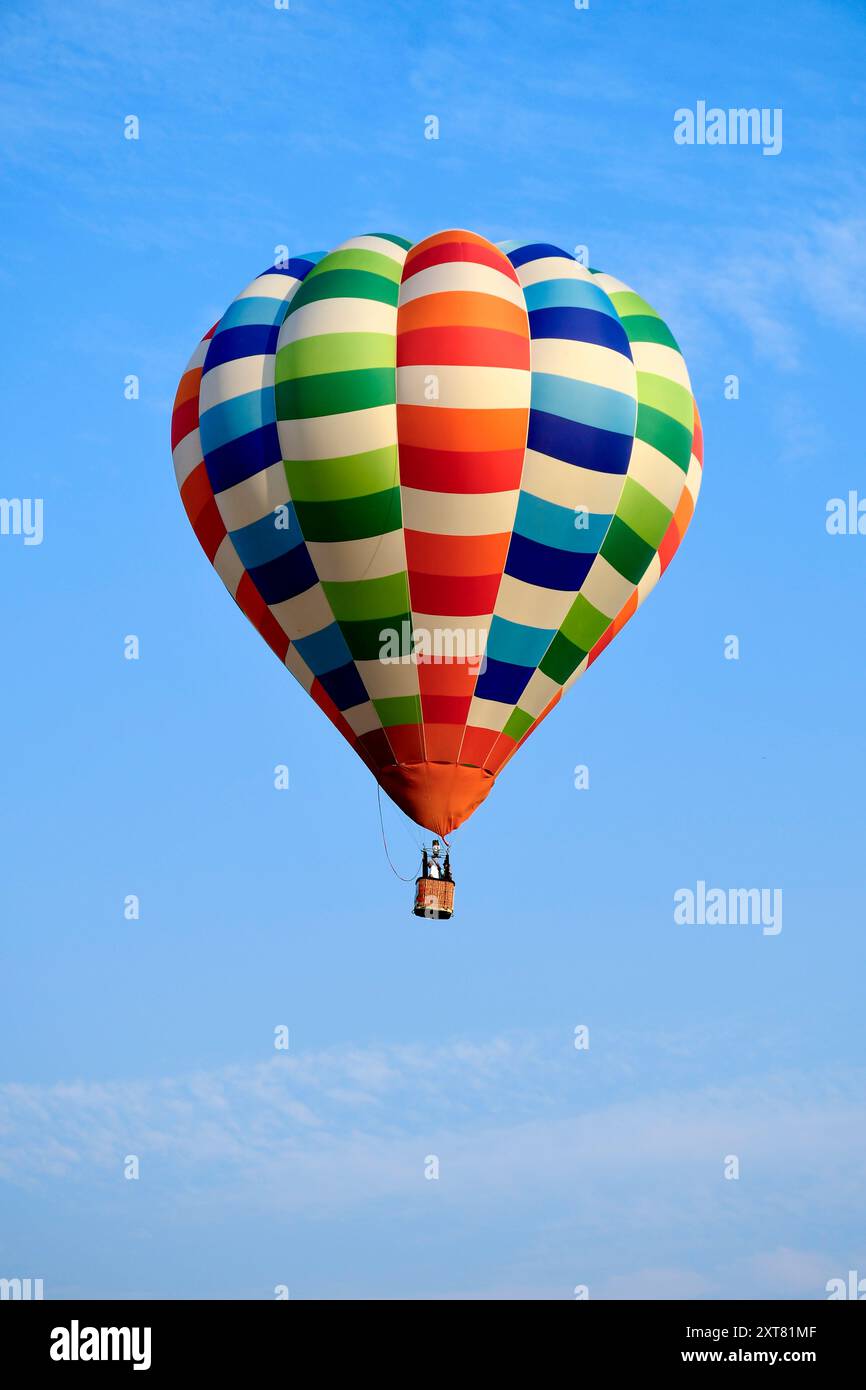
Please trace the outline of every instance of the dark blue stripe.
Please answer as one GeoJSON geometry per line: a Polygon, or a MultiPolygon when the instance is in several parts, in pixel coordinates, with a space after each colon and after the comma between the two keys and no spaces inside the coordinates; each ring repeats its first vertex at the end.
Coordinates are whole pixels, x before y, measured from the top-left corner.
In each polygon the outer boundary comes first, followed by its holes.
{"type": "Polygon", "coordinates": [[[282,456],[276,423],[271,423],[239,437],[206,454],[205,459],[207,474],[215,494],[250,477],[280,460],[282,456]]]}
{"type": "Polygon", "coordinates": [[[591,309],[563,306],[533,310],[528,314],[531,339],[556,338],[591,343],[612,349],[631,359],[632,355],[628,337],[620,321],[608,314],[601,313],[591,309]]]}
{"type": "Polygon", "coordinates": [[[517,268],[528,262],[543,258],[554,256],[572,260],[576,260],[573,255],[551,244],[543,243],[535,243],[517,248],[508,254],[508,258],[514,267],[517,268]]]}
{"type": "Polygon", "coordinates": [[[306,591],[316,583],[318,578],[305,544],[299,544],[287,553],[247,572],[267,605],[279,603],[306,591]]]}
{"type": "Polygon", "coordinates": [[[290,258],[286,265],[276,265],[272,263],[260,275],[282,274],[303,280],[306,275],[316,262],[302,258],[290,258]]]}
{"type": "Polygon", "coordinates": [[[522,581],[542,587],[567,591],[580,589],[595,559],[595,554],[583,554],[557,549],[514,533],[511,539],[505,567],[505,573],[522,581]]]}
{"type": "Polygon", "coordinates": [[[350,662],[345,665],[317,677],[322,687],[340,710],[345,710],[367,701],[368,696],[354,662],[350,662]]]}
{"type": "Polygon", "coordinates": [[[630,436],[569,420],[543,411],[530,410],[527,447],[565,462],[606,473],[625,474],[628,469],[634,440],[630,436]]]}
{"type": "Polygon", "coordinates": [[[475,692],[478,697],[513,705],[517,704],[535,668],[528,668],[496,660],[488,656],[478,679],[475,692]]]}
{"type": "Polygon", "coordinates": [[[280,329],[280,324],[272,326],[268,325],[245,325],[227,329],[222,332],[217,329],[207,353],[204,368],[205,373],[226,362],[245,357],[271,354],[275,352],[280,329]]]}

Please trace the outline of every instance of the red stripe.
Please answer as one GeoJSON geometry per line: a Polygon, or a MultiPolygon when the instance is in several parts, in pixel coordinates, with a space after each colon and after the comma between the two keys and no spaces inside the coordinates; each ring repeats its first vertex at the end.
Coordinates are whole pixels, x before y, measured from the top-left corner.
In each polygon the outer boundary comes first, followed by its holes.
{"type": "Polygon", "coordinates": [[[248,573],[244,572],[237,590],[236,601],[246,615],[283,662],[290,646],[289,639],[268,608],[255,586],[248,573]]]}
{"type": "Polygon", "coordinates": [[[478,243],[455,240],[424,248],[423,242],[415,255],[411,253],[405,262],[401,282],[405,283],[411,276],[433,266],[447,263],[468,262],[485,265],[497,270],[510,280],[519,284],[518,278],[508,259],[492,245],[482,245],[478,243]]]}
{"type": "Polygon", "coordinates": [[[424,723],[457,725],[461,727],[465,726],[471,702],[471,696],[463,697],[434,696],[423,695],[421,700],[424,723]]]}
{"type": "Polygon", "coordinates": [[[413,365],[470,365],[507,367],[530,370],[530,343],[528,338],[504,330],[466,325],[454,325],[409,330],[398,335],[396,363],[397,367],[413,365]]]}
{"type": "Polygon", "coordinates": [[[428,575],[409,571],[409,585],[413,613],[440,616],[483,616],[492,613],[501,578],[501,572],[492,575],[476,577],[428,575]]]}
{"type": "Polygon", "coordinates": [[[199,422],[199,405],[198,396],[194,396],[175,409],[172,416],[171,427],[171,444],[172,450],[184,438],[198,428],[199,422]]]}
{"type": "Polygon", "coordinates": [[[401,485],[430,492],[474,494],[508,491],[519,488],[524,459],[523,448],[486,452],[444,450],[400,443],[399,448],[399,469],[401,485]]]}

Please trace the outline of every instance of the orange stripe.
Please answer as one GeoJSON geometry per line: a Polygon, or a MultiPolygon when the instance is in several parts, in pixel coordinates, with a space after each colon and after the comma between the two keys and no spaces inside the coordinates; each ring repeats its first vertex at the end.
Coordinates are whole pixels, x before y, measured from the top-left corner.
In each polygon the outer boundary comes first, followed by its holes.
{"type": "Polygon", "coordinates": [[[174,404],[175,409],[199,393],[202,372],[201,368],[197,368],[184,374],[179,384],[174,404]]]}
{"type": "Polygon", "coordinates": [[[451,576],[484,576],[501,573],[504,566],[511,534],[505,533],[477,537],[445,536],[408,530],[405,531],[407,567],[411,572],[451,576]]]}
{"type": "Polygon", "coordinates": [[[498,296],[472,291],[444,291],[425,295],[399,306],[399,333],[427,327],[452,327],[462,324],[477,327],[495,328],[514,333],[526,339],[528,335],[528,323],[526,310],[498,296]]]}
{"type": "Polygon", "coordinates": [[[453,409],[438,407],[397,404],[398,437],[401,443],[430,448],[467,451],[473,450],[488,451],[523,448],[526,437],[528,409],[524,407],[516,408],[496,408],[487,410],[453,409]]]}
{"type": "Polygon", "coordinates": [[[462,229],[448,229],[424,239],[411,248],[407,255],[405,265],[409,265],[414,257],[427,249],[449,242],[461,242],[489,247],[493,245],[488,239],[478,234],[462,229]]]}

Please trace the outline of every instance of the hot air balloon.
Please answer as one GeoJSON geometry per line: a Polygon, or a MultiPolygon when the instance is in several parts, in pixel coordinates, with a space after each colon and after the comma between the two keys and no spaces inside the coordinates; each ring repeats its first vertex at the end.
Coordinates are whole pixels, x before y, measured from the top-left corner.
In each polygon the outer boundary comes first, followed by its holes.
{"type": "MultiPolygon", "coordinates": [[[[567,251],[541,242],[494,244],[471,231],[445,230],[414,244],[393,234],[358,235],[330,252],[299,256],[270,266],[241,292],[195,350],[179,385],[172,420],[172,453],[183,504],[200,544],[238,605],[371,771],[382,789],[416,823],[444,840],[483,803],[504,765],[631,617],[665,571],[691,520],[702,476],[702,431],[684,360],[671,331],[651,306],[620,280],[586,267],[567,251]]],[[[449,871],[418,875],[417,914],[450,917],[454,884],[449,871]]]]}

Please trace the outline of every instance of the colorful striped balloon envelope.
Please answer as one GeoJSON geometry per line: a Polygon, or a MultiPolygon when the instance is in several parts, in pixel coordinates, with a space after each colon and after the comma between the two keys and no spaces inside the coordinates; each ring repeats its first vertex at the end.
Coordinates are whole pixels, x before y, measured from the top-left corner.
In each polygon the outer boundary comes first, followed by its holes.
{"type": "Polygon", "coordinates": [[[389,234],[359,235],[330,252],[305,255],[272,265],[242,291],[195,351],[180,382],[172,418],[172,449],[183,504],[202,547],[240,608],[370,769],[382,788],[418,824],[445,836],[483,802],[507,761],[627,622],[664,572],[691,521],[702,477],[702,431],[684,360],[666,323],[635,291],[548,243],[494,245],[478,234],[452,229],[414,244],[389,234]]]}

